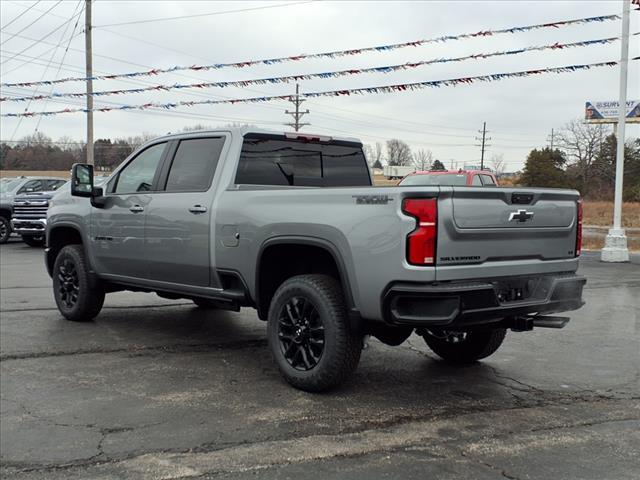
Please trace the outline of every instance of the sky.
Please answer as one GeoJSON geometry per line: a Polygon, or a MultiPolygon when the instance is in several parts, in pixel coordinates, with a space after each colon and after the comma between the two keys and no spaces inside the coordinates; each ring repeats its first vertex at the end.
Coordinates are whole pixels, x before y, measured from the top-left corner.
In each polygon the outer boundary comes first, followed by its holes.
{"type": "MultiPolygon", "coordinates": [[[[385,45],[450,35],[621,13],[623,1],[392,1],[268,1],[120,1],[98,0],[93,2],[93,66],[95,74],[125,73],[153,68],[225,63],[385,45]]],[[[548,145],[550,132],[560,130],[568,121],[583,119],[585,101],[618,100],[620,71],[617,66],[570,73],[544,75],[407,92],[316,98],[305,101],[303,107],[310,110],[303,132],[360,138],[367,145],[399,137],[415,150],[428,150],[448,167],[479,164],[478,131],[486,121],[489,139],[485,158],[502,155],[508,172],[520,170],[530,150],[548,145]]],[[[308,59],[294,62],[198,72],[187,71],[130,79],[94,81],[94,91],[185,83],[238,80],[391,65],[426,60],[620,36],[620,20],[469,39],[335,58],[308,59]]],[[[3,0],[0,4],[0,77],[2,82],[34,81],[84,75],[84,0],[26,1],[3,0]]],[[[300,81],[301,92],[308,92],[389,85],[620,60],[620,41],[605,45],[545,51],[424,66],[403,71],[300,81]]],[[[284,124],[292,120],[283,112],[294,106],[280,100],[262,104],[204,105],[174,109],[94,113],[94,139],[135,136],[144,133],[161,135],[197,125],[216,127],[239,122],[278,131],[289,130],[284,124]]],[[[94,107],[115,105],[249,97],[295,93],[294,83],[257,86],[159,91],[96,98],[94,107]]],[[[86,117],[82,112],[46,117],[0,119],[0,140],[16,140],[39,131],[55,139],[66,136],[82,142],[86,139],[86,117]]],[[[0,113],[55,110],[83,106],[84,99],[63,99],[0,103],[0,113]]],[[[49,87],[2,88],[2,97],[85,91],[83,82],[70,82],[49,87]]],[[[630,62],[627,99],[640,100],[640,61],[630,62]]],[[[631,33],[640,31],[640,12],[631,10],[631,33]]],[[[630,57],[640,56],[640,37],[631,37],[630,57]]],[[[627,138],[640,136],[640,124],[627,126],[627,138]]]]}

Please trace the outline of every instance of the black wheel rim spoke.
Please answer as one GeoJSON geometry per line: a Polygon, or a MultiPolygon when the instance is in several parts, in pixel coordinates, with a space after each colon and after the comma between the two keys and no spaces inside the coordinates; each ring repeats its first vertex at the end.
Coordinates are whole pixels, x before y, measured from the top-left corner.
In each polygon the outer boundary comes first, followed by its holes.
{"type": "Polygon", "coordinates": [[[324,328],[317,309],[311,301],[301,296],[296,296],[289,299],[282,307],[279,313],[277,333],[281,351],[288,364],[297,370],[306,371],[314,368],[320,360],[324,350],[324,328]]]}
{"type": "Polygon", "coordinates": [[[73,308],[76,304],[78,300],[80,291],[78,273],[73,262],[67,258],[60,265],[57,273],[59,298],[62,304],[67,308],[73,308]]]}

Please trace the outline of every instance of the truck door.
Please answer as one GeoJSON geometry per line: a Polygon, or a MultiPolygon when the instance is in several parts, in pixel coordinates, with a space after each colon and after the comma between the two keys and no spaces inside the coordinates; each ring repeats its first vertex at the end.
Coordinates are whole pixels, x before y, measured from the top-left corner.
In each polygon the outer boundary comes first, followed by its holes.
{"type": "Polygon", "coordinates": [[[153,280],[185,285],[217,287],[217,278],[211,274],[212,266],[211,248],[214,241],[214,219],[212,210],[213,192],[212,184],[218,162],[225,140],[224,134],[215,136],[187,138],[173,142],[164,164],[160,182],[161,193],[156,196],[146,213],[145,238],[145,250],[150,277],[153,280]]]}
{"type": "Polygon", "coordinates": [[[162,142],[148,147],[135,156],[108,185],[103,208],[93,208],[91,215],[91,237],[93,257],[98,271],[105,274],[139,278],[148,278],[147,267],[144,248],[144,234],[145,212],[153,199],[162,160],[168,142],[162,142]]]}

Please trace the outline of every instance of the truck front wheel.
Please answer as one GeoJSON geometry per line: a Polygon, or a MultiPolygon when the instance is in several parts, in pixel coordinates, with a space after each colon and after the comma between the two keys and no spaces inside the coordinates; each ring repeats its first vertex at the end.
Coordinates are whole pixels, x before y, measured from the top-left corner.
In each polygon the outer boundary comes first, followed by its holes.
{"type": "Polygon", "coordinates": [[[283,377],[295,388],[312,392],[324,391],[337,386],[349,377],[356,368],[360,358],[363,338],[349,327],[343,293],[338,281],[327,275],[310,274],[295,276],[285,281],[277,290],[272,299],[268,314],[268,343],[274,359],[283,377]]]}
{"type": "Polygon", "coordinates": [[[506,335],[506,329],[495,329],[490,331],[473,331],[467,332],[445,331],[432,331],[428,330],[424,332],[423,337],[428,347],[445,361],[458,364],[471,363],[489,356],[499,349],[506,335]]]}
{"type": "Polygon", "coordinates": [[[102,288],[93,286],[89,274],[89,269],[82,245],[68,245],[61,249],[56,258],[53,270],[53,281],[54,297],[59,310],[63,316],[69,320],[79,322],[92,320],[100,311],[103,305],[105,293],[102,288]]]}

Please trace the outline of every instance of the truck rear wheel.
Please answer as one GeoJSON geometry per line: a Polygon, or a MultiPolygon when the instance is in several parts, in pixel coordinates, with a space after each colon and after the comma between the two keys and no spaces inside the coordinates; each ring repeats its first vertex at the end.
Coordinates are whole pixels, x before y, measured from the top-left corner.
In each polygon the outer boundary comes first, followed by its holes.
{"type": "Polygon", "coordinates": [[[0,215],[0,244],[3,244],[7,242],[10,236],[11,232],[11,225],[9,219],[3,215],[0,215]]]}
{"type": "Polygon", "coordinates": [[[22,238],[23,242],[32,247],[40,247],[44,246],[45,242],[45,236],[43,235],[38,236],[22,235],[22,238]]]}
{"type": "Polygon", "coordinates": [[[56,258],[53,270],[53,281],[54,297],[59,310],[63,316],[69,320],[81,322],[89,321],[96,317],[102,308],[106,292],[101,288],[92,286],[84,251],[81,245],[68,245],[61,249],[56,258]]]}
{"type": "Polygon", "coordinates": [[[294,387],[305,391],[316,392],[323,391],[335,387],[347,379],[357,367],[362,349],[362,340],[360,335],[352,331],[349,327],[343,293],[339,283],[332,276],[311,274],[295,276],[285,281],[277,290],[272,299],[268,314],[268,343],[274,359],[283,377],[294,387]]]}
{"type": "Polygon", "coordinates": [[[434,332],[430,331],[426,331],[423,335],[424,340],[431,350],[447,362],[459,364],[471,363],[489,356],[495,352],[501,345],[506,335],[506,329],[496,329],[489,331],[477,331],[465,332],[443,331],[434,332]]]}

